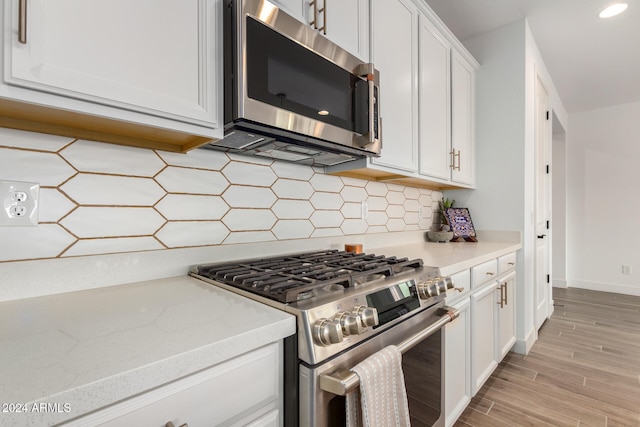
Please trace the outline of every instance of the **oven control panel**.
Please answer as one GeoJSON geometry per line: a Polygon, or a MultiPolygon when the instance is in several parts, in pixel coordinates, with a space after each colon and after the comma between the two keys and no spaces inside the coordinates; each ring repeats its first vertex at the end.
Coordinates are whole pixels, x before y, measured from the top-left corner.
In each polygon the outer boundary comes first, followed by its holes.
{"type": "Polygon", "coordinates": [[[420,299],[429,299],[438,296],[442,294],[446,295],[447,290],[455,288],[454,287],[451,277],[445,277],[439,276],[434,278],[419,282],[417,286],[418,292],[420,299]]]}
{"type": "Polygon", "coordinates": [[[365,332],[367,328],[377,326],[379,322],[378,313],[376,308],[364,306],[356,306],[350,311],[341,311],[337,313],[330,319],[326,318],[322,318],[315,321],[312,332],[314,341],[317,345],[326,346],[342,342],[345,336],[355,335],[359,335],[365,332]]]}
{"type": "Polygon", "coordinates": [[[437,269],[432,268],[398,274],[392,277],[384,278],[362,285],[346,288],[339,299],[334,294],[322,300],[302,301],[286,307],[296,314],[298,321],[298,351],[300,360],[311,365],[318,363],[357,345],[420,312],[443,303],[446,295],[446,289],[453,287],[450,278],[442,277],[437,269]]]}

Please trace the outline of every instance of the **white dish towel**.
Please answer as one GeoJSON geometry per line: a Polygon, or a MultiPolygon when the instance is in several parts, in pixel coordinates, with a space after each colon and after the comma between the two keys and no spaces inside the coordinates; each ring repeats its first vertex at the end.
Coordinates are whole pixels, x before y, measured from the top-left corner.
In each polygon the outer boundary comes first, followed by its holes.
{"type": "Polygon", "coordinates": [[[407,396],[402,368],[402,354],[396,346],[388,346],[356,365],[352,370],[359,378],[360,387],[346,396],[347,427],[410,427],[410,421],[407,396]]]}

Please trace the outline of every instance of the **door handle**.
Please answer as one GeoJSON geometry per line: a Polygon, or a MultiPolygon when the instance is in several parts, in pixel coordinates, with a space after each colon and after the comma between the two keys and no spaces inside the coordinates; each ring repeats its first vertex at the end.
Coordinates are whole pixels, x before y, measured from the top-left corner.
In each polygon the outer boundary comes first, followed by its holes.
{"type": "Polygon", "coordinates": [[[537,238],[541,239],[545,238],[546,235],[544,234],[540,235],[537,235],[537,238]]]}

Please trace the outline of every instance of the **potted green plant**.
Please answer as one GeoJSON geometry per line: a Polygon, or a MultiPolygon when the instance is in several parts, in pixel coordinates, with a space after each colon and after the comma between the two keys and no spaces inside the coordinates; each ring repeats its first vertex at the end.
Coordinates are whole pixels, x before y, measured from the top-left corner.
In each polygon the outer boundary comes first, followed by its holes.
{"type": "Polygon", "coordinates": [[[444,197],[438,203],[439,226],[436,226],[437,230],[427,231],[427,239],[434,242],[446,242],[450,241],[453,237],[453,233],[450,228],[447,218],[445,214],[445,210],[454,206],[455,201],[444,197]]]}

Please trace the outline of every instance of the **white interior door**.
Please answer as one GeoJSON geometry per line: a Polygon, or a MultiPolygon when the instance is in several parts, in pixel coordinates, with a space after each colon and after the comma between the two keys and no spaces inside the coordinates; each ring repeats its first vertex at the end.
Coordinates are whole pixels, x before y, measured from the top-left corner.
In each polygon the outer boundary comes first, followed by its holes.
{"type": "Polygon", "coordinates": [[[536,196],[535,203],[535,222],[536,240],[535,263],[535,317],[536,327],[538,330],[551,313],[551,291],[549,258],[550,236],[550,208],[549,195],[550,191],[549,182],[550,173],[549,152],[551,137],[551,123],[547,91],[538,76],[536,80],[535,99],[536,105],[535,128],[535,192],[536,196]]]}

